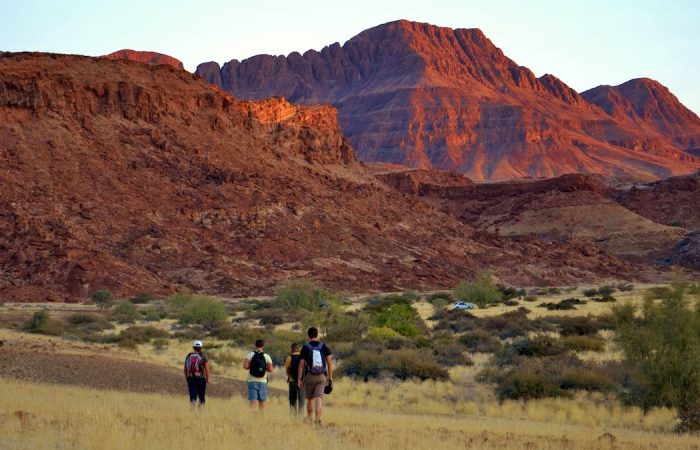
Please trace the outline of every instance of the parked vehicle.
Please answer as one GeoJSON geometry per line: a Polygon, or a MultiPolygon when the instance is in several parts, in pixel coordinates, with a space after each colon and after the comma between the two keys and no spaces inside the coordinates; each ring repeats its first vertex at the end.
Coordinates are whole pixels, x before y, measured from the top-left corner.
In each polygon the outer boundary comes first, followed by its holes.
{"type": "Polygon", "coordinates": [[[458,310],[464,309],[466,310],[475,309],[476,307],[473,303],[465,302],[455,302],[452,309],[458,310]]]}

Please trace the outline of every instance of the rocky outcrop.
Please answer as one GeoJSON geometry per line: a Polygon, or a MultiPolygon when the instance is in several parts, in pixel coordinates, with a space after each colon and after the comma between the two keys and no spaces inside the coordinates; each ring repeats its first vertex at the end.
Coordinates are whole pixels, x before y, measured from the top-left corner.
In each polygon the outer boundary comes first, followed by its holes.
{"type": "Polygon", "coordinates": [[[147,51],[139,51],[128,49],[124,49],[102,56],[105,58],[115,60],[121,60],[132,61],[149,64],[160,65],[168,65],[177,69],[184,70],[184,66],[182,62],[171,56],[155,52],[147,51]]]}
{"type": "MultiPolygon", "coordinates": [[[[526,177],[548,177],[575,172],[599,173],[608,176],[626,175],[639,179],[649,179],[691,172],[700,167],[700,160],[685,148],[695,142],[674,128],[661,133],[654,126],[640,127],[628,120],[611,115],[552,75],[536,78],[532,72],[509,59],[478,29],[452,29],[405,21],[396,21],[366,30],[342,45],[336,43],[320,50],[281,56],[259,55],[242,61],[232,60],[218,70],[216,62],[199,65],[197,73],[236,96],[251,99],[279,96],[304,104],[329,103],[338,108],[341,127],[362,160],[402,164],[416,168],[460,171],[475,180],[493,180],[526,177]]],[[[691,120],[689,116],[678,116],[678,123],[691,120]]]]}
{"type": "Polygon", "coordinates": [[[650,183],[637,185],[624,189],[620,189],[615,192],[615,199],[625,207],[649,219],[662,224],[693,230],[700,230],[700,171],[690,175],[669,178],[650,183]]]}

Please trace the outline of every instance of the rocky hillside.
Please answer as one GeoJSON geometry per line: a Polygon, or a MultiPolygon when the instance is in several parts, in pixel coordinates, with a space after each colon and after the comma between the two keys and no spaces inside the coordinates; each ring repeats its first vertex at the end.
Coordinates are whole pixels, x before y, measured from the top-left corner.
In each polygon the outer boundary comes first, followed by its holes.
{"type": "Polygon", "coordinates": [[[157,65],[162,64],[169,65],[177,69],[184,70],[184,66],[182,62],[171,56],[155,52],[147,51],[139,51],[127,49],[123,49],[103,56],[105,58],[115,60],[125,60],[157,65]]]}
{"type": "Polygon", "coordinates": [[[612,111],[591,95],[580,95],[555,76],[545,75],[539,78],[507,57],[478,29],[452,29],[405,21],[396,21],[366,30],[342,45],[336,43],[318,52],[313,50],[282,56],[259,55],[242,61],[232,60],[221,67],[213,62],[201,64],[196,71],[207,80],[242,98],[255,99],[281,95],[293,102],[309,104],[330,103],[338,108],[341,127],[356,149],[361,160],[402,164],[417,168],[461,171],[476,180],[494,180],[533,176],[549,177],[574,172],[584,172],[649,179],[691,172],[700,167],[700,159],[693,155],[697,140],[697,116],[678,112],[687,111],[663,86],[650,84],[646,95],[626,95],[623,112],[612,111]],[[637,111],[634,119],[627,113],[632,110],[637,111]],[[663,96],[664,101],[650,101],[663,96]]]}
{"type": "Polygon", "coordinates": [[[352,290],[447,287],[483,268],[493,268],[504,281],[519,284],[563,283],[607,276],[637,276],[639,269],[600,252],[530,240],[512,241],[485,233],[474,235],[471,228],[443,212],[405,196],[378,181],[356,157],[340,131],[334,108],[296,106],[278,98],[257,102],[239,101],[196,76],[169,66],[62,55],[4,53],[0,61],[0,300],[84,299],[97,289],[108,288],[123,296],[141,292],[163,294],[182,288],[233,296],[269,292],[286,278],[309,277],[328,287],[352,290]]]}
{"type": "Polygon", "coordinates": [[[510,238],[530,237],[549,242],[594,247],[628,261],[662,264],[671,259],[676,263],[698,271],[700,266],[690,260],[676,257],[679,249],[689,247],[685,244],[693,235],[693,217],[699,197],[691,177],[680,177],[655,183],[644,189],[634,189],[623,193],[609,188],[601,177],[596,175],[571,174],[551,179],[476,184],[465,178],[460,180],[453,175],[419,170],[378,173],[377,177],[392,187],[452,215],[475,229],[510,238]],[[666,217],[685,218],[686,228],[669,223],[657,214],[645,214],[658,209],[666,212],[666,217]]]}

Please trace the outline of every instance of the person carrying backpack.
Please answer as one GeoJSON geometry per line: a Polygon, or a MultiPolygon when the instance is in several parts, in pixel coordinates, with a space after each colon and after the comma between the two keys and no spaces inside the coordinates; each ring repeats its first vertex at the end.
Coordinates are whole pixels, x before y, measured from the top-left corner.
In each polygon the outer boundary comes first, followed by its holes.
{"type": "Polygon", "coordinates": [[[191,407],[193,410],[199,399],[199,406],[203,407],[205,403],[205,397],[206,387],[209,382],[209,372],[208,357],[203,351],[203,346],[201,341],[197,340],[193,344],[193,352],[188,353],[185,358],[184,367],[184,374],[187,381],[191,407]]]}
{"type": "Polygon", "coordinates": [[[290,408],[293,412],[300,413],[303,411],[304,403],[304,389],[298,386],[298,370],[301,357],[300,356],[299,343],[293,343],[291,346],[291,354],[286,358],[285,365],[289,390],[289,396],[290,408]]]}
{"type": "Polygon", "coordinates": [[[310,422],[315,412],[315,420],[316,424],[320,424],[322,411],[324,390],[329,393],[332,388],[333,376],[333,368],[332,353],[329,347],[318,339],[318,328],[310,327],[307,332],[310,341],[302,347],[300,354],[300,361],[298,373],[298,387],[304,389],[307,402],[307,418],[310,422]]]}
{"type": "Polygon", "coordinates": [[[264,352],[264,342],[261,338],[255,341],[255,350],[247,354],[242,367],[249,372],[247,381],[248,391],[248,398],[251,409],[257,406],[260,410],[264,410],[264,404],[268,397],[267,378],[267,373],[272,373],[273,369],[272,361],[270,356],[264,352]]]}

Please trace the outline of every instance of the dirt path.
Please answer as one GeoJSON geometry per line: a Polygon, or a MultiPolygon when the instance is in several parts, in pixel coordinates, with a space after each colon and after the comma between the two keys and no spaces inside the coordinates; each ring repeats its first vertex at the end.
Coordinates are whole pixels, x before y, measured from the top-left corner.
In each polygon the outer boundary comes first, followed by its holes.
{"type": "MultiPolygon", "coordinates": [[[[179,370],[171,369],[148,363],[141,363],[93,354],[87,355],[52,353],[36,351],[30,353],[4,349],[0,349],[0,359],[13,363],[0,365],[0,377],[12,378],[22,380],[74,385],[106,390],[114,390],[187,395],[187,388],[182,374],[179,370]]],[[[212,381],[207,389],[207,395],[224,398],[248,394],[246,384],[242,381],[212,376],[212,381]]],[[[281,390],[273,389],[271,395],[285,395],[281,390]]]]}

